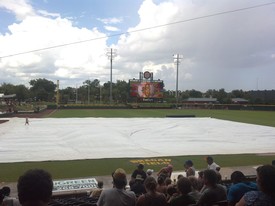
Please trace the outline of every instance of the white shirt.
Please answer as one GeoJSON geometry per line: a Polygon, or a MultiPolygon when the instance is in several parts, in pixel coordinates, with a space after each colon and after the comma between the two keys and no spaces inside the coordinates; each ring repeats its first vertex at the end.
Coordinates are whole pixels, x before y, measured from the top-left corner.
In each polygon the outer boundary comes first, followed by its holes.
{"type": "Polygon", "coordinates": [[[217,168],[220,168],[220,166],[214,162],[210,165],[208,165],[207,169],[213,170],[217,171],[217,168]]]}

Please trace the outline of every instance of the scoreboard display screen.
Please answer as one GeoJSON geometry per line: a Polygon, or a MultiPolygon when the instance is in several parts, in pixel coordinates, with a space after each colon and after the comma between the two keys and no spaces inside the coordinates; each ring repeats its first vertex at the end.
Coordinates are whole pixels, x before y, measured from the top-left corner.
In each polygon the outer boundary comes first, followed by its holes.
{"type": "Polygon", "coordinates": [[[144,98],[163,98],[163,83],[162,81],[154,82],[146,82],[134,81],[130,81],[130,95],[131,97],[144,98]]]}

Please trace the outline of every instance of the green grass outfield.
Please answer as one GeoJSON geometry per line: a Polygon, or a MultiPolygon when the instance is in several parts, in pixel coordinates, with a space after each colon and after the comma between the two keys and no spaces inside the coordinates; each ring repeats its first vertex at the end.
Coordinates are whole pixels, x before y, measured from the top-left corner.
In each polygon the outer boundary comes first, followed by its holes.
{"type": "Polygon", "coordinates": [[[169,109],[68,109],[66,110],[58,110],[47,117],[61,118],[80,117],[104,117],[108,118],[113,117],[129,118],[134,117],[166,117],[166,115],[194,115],[197,117],[210,117],[214,118],[234,121],[262,125],[275,127],[275,111],[256,111],[234,110],[198,110],[200,109],[192,110],[187,110],[181,109],[183,110],[169,109]]]}
{"type": "MultiPolygon", "coordinates": [[[[127,173],[131,173],[136,167],[137,162],[140,161],[145,163],[145,169],[149,168],[158,171],[166,162],[171,160],[175,170],[183,170],[183,162],[189,159],[193,160],[196,169],[202,169],[206,167],[205,156],[210,154],[203,155],[185,156],[149,158],[116,158],[108,159],[86,160],[60,161],[35,162],[13,163],[0,163],[0,182],[15,182],[22,173],[27,170],[33,168],[40,168],[48,170],[52,175],[54,179],[61,179],[98,176],[105,175],[110,175],[116,168],[121,167],[125,169],[127,173]]],[[[62,118],[77,117],[132,117],[164,117],[167,115],[196,115],[196,117],[210,117],[234,121],[270,126],[275,127],[275,112],[253,111],[214,110],[184,110],[166,109],[162,110],[158,109],[134,109],[130,110],[124,109],[94,109],[88,110],[85,109],[81,110],[59,110],[46,117],[62,118]]],[[[229,155],[224,155],[212,154],[216,162],[220,164],[222,167],[239,166],[244,166],[264,164],[270,164],[272,160],[275,160],[275,148],[274,150],[274,154],[262,155],[249,154],[229,155]]]]}

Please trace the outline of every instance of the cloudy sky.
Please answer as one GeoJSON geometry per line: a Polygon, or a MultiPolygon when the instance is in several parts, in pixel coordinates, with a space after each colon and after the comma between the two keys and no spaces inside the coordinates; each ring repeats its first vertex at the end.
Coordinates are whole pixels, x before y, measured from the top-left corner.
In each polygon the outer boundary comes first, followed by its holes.
{"type": "Polygon", "coordinates": [[[110,62],[106,54],[107,48],[113,48],[117,55],[113,61],[113,82],[138,78],[139,72],[149,71],[154,73],[154,79],[163,79],[165,84],[165,89],[175,90],[176,84],[176,66],[173,59],[173,54],[179,54],[183,57],[179,66],[179,90],[195,89],[202,91],[224,88],[227,92],[235,89],[252,90],[275,89],[275,1],[267,0],[133,0],[0,0],[0,83],[24,84],[29,87],[28,81],[32,79],[45,78],[53,81],[60,80],[60,88],[80,86],[85,80],[99,79],[102,84],[110,80],[110,62]]]}

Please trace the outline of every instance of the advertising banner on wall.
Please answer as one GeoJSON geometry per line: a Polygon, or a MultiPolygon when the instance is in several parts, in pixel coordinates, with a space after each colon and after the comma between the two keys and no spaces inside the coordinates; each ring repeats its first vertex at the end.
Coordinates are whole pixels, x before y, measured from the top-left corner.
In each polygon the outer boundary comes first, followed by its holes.
{"type": "Polygon", "coordinates": [[[58,192],[71,191],[85,189],[90,189],[97,188],[97,182],[95,178],[87,178],[83,179],[75,179],[67,180],[53,181],[54,186],[53,188],[53,192],[58,192]]]}

